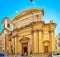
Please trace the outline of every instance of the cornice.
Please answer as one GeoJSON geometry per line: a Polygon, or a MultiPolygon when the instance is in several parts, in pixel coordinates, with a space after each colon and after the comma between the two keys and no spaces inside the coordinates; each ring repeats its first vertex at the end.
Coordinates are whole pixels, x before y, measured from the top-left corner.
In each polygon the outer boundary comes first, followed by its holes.
{"type": "Polygon", "coordinates": [[[48,42],[50,42],[50,40],[43,40],[43,43],[48,42]]]}
{"type": "Polygon", "coordinates": [[[4,17],[1,23],[3,23],[5,19],[9,19],[7,20],[12,21],[8,18],[10,17],[4,17]]]}
{"type": "Polygon", "coordinates": [[[18,28],[15,29],[11,32],[15,31],[24,30],[22,29],[28,28],[32,28],[37,24],[44,24],[44,22],[43,21],[39,21],[37,22],[33,22],[25,26],[18,28]]]}

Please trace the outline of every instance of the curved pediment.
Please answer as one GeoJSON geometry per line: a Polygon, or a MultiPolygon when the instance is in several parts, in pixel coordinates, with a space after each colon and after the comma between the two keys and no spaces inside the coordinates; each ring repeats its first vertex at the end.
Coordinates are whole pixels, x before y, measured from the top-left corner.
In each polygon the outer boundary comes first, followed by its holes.
{"type": "Polygon", "coordinates": [[[50,41],[49,40],[46,40],[42,42],[45,43],[47,42],[48,44],[50,41]]]}
{"type": "Polygon", "coordinates": [[[18,20],[22,18],[28,16],[26,15],[31,15],[35,13],[40,13],[43,17],[44,13],[42,9],[29,9],[31,10],[26,10],[22,12],[15,17],[12,22],[16,20],[18,20]]]}
{"type": "Polygon", "coordinates": [[[22,37],[20,40],[21,43],[25,42],[29,42],[30,38],[26,37],[22,37]]]}

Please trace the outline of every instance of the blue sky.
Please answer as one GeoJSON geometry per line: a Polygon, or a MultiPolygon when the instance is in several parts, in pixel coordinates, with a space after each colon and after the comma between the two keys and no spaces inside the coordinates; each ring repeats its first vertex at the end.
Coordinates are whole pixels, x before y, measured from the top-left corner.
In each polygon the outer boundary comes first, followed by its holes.
{"type": "Polygon", "coordinates": [[[56,29],[55,30],[55,37],[59,32],[60,34],[60,0],[32,0],[36,3],[34,4],[29,1],[31,0],[0,0],[0,33],[2,30],[2,24],[1,23],[4,17],[7,16],[8,16],[12,21],[14,17],[18,14],[24,10],[25,10],[33,8],[42,8],[44,11],[44,15],[42,19],[44,21],[47,23],[51,21],[49,20],[53,20],[57,25],[56,29]],[[15,12],[18,11],[18,13],[15,12]]]}

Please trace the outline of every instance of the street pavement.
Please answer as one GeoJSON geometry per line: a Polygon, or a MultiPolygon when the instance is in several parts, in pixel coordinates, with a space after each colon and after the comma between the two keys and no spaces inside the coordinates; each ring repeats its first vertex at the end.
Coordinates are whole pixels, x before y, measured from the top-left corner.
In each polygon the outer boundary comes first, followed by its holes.
{"type": "Polygon", "coordinates": [[[10,56],[5,55],[4,57],[30,57],[28,56],[23,56],[17,55],[19,56],[15,55],[8,55],[10,56]]]}

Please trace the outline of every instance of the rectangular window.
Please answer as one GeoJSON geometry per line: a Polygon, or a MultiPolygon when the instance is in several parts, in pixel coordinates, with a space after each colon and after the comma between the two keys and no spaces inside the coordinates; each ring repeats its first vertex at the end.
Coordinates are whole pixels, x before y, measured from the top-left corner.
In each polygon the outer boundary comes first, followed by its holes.
{"type": "Polygon", "coordinates": [[[57,39],[60,40],[60,38],[57,39]]]}
{"type": "Polygon", "coordinates": [[[58,44],[58,47],[60,47],[60,44],[58,44]]]}

